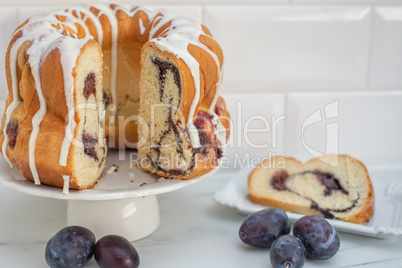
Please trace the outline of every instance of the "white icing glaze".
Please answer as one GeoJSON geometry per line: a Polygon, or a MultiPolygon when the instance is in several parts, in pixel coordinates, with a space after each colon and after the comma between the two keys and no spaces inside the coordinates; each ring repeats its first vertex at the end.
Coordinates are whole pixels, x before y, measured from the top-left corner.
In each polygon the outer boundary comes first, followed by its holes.
{"type": "Polygon", "coordinates": [[[90,10],[91,6],[87,4],[82,4],[84,5],[78,5],[73,7],[69,9],[68,10],[67,12],[71,14],[75,11],[76,13],[80,12],[85,15],[84,16],[82,20],[83,22],[85,22],[80,24],[85,28],[89,35],[89,30],[85,24],[86,20],[90,19],[93,23],[97,32],[97,41],[101,49],[102,49],[103,41],[103,29],[98,17],[90,10]]]}
{"type": "Polygon", "coordinates": [[[59,159],[59,163],[62,167],[67,165],[67,160],[72,141],[74,136],[74,132],[76,125],[74,118],[75,114],[74,99],[74,80],[73,71],[75,66],[82,47],[89,40],[93,38],[91,36],[87,36],[83,39],[61,39],[64,41],[57,44],[60,51],[61,51],[60,55],[63,69],[64,87],[65,96],[68,113],[68,122],[65,128],[65,135],[62,143],[60,155],[59,159]]]}
{"type": "Polygon", "coordinates": [[[37,40],[41,40],[44,44],[56,41],[54,38],[56,36],[51,33],[52,31],[48,34],[44,34],[39,36],[35,38],[31,46],[27,51],[27,55],[29,56],[29,62],[31,69],[32,74],[35,81],[35,85],[39,100],[40,106],[38,110],[33,117],[32,122],[32,131],[30,135],[29,142],[29,165],[35,184],[40,184],[39,176],[37,171],[35,159],[36,140],[40,129],[40,124],[43,118],[47,111],[46,101],[43,93],[41,85],[40,72],[41,57],[44,53],[43,48],[47,49],[47,46],[40,46],[36,45],[37,40]]]}
{"type": "Polygon", "coordinates": [[[144,35],[145,31],[145,27],[144,27],[142,19],[140,17],[139,22],[139,26],[141,36],[142,35],[144,35]]]}
{"type": "Polygon", "coordinates": [[[198,130],[194,125],[192,122],[191,124],[187,124],[188,128],[188,131],[191,143],[193,147],[194,148],[200,148],[201,146],[201,144],[199,136],[198,130]]]}
{"type": "Polygon", "coordinates": [[[63,194],[69,194],[69,188],[70,176],[66,175],[62,175],[63,181],[64,181],[63,186],[63,194]]]}
{"type": "Polygon", "coordinates": [[[20,103],[21,101],[19,98],[18,88],[17,71],[16,72],[17,66],[17,56],[18,50],[22,44],[26,41],[22,37],[16,41],[11,49],[10,54],[10,67],[12,83],[13,99],[11,103],[6,110],[6,119],[3,131],[6,135],[4,135],[4,141],[2,145],[2,153],[7,162],[8,162],[12,168],[12,164],[8,156],[6,151],[9,139],[6,131],[11,117],[11,114],[20,103]]]}

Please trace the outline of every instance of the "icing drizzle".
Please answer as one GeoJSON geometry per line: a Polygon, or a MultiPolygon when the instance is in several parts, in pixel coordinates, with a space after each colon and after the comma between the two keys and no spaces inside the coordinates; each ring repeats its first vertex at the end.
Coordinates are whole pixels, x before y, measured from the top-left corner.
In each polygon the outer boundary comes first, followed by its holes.
{"type": "MultiPolygon", "coordinates": [[[[67,89],[71,87],[71,91],[68,95],[73,92],[73,85],[74,79],[72,76],[72,69],[64,67],[75,65],[76,59],[70,54],[64,53],[63,48],[70,47],[72,43],[78,43],[79,50],[91,37],[89,36],[83,39],[75,39],[65,35],[62,29],[55,29],[52,24],[63,26],[56,18],[54,14],[40,16],[34,17],[15,34],[21,32],[21,35],[14,44],[10,52],[10,67],[12,82],[13,100],[6,112],[6,127],[15,108],[19,105],[21,101],[18,96],[17,63],[17,56],[19,48],[27,41],[32,42],[26,52],[34,81],[40,105],[38,110],[33,117],[32,122],[32,131],[29,140],[29,165],[35,184],[40,184],[39,176],[36,168],[35,157],[36,141],[40,128],[40,124],[47,111],[46,102],[42,89],[40,75],[42,60],[52,51],[57,48],[61,51],[61,60],[64,72],[64,83],[66,95],[68,91],[67,89]],[[69,70],[70,76],[66,75],[69,70]]],[[[69,18],[64,22],[64,26],[67,26],[77,31],[75,26],[76,18],[69,18]]],[[[9,159],[7,155],[6,146],[9,138],[5,134],[5,141],[2,146],[2,152],[8,162],[10,163],[9,159]]],[[[67,104],[70,102],[68,98],[67,104]]]]}
{"type": "MultiPolygon", "coordinates": [[[[62,142],[59,162],[60,166],[66,166],[70,147],[76,125],[74,118],[74,78],[72,74],[82,47],[86,44],[88,40],[93,39],[86,24],[88,18],[92,21],[97,33],[97,42],[101,48],[103,44],[103,29],[99,20],[100,16],[106,16],[110,24],[111,30],[111,82],[110,86],[112,98],[112,104],[117,105],[116,89],[117,69],[118,21],[115,13],[120,10],[133,17],[137,12],[142,11],[147,15],[148,19],[152,23],[149,35],[149,42],[153,43],[162,51],[168,51],[184,61],[189,68],[193,77],[196,90],[194,98],[191,104],[187,125],[193,147],[200,146],[198,132],[193,123],[193,117],[197,106],[200,100],[200,67],[198,62],[188,51],[188,45],[194,45],[203,49],[214,59],[218,70],[219,80],[216,85],[216,92],[208,111],[214,116],[215,132],[221,145],[225,144],[226,136],[222,134],[222,126],[213,110],[219,95],[219,88],[223,77],[218,56],[200,41],[200,36],[205,34],[200,25],[183,18],[175,18],[172,14],[160,9],[150,10],[136,6],[130,6],[130,11],[120,6],[113,6],[106,3],[92,6],[99,11],[96,16],[90,5],[81,5],[73,7],[65,11],[57,11],[51,14],[33,17],[18,31],[13,35],[23,32],[10,49],[10,66],[13,98],[6,110],[6,120],[3,130],[4,134],[12,114],[16,107],[20,104],[17,74],[17,57],[19,49],[27,40],[32,42],[26,52],[29,57],[28,61],[31,67],[32,72],[40,105],[32,120],[32,130],[29,142],[29,165],[36,185],[40,183],[35,161],[35,154],[36,142],[42,120],[47,112],[46,101],[42,90],[40,72],[42,61],[52,51],[57,48],[60,52],[63,71],[65,97],[68,110],[68,122],[65,128],[65,136],[62,142]],[[170,20],[170,26],[162,33],[165,37],[155,37],[156,32],[170,20]],[[78,32],[77,25],[81,26],[87,34],[85,38],[79,39],[76,34],[78,32]],[[71,28],[75,33],[68,35],[63,31],[66,27],[71,28]],[[60,21],[57,16],[63,16],[66,21],[60,21]],[[56,29],[54,25],[58,26],[62,29],[56,29]]],[[[8,136],[6,135],[1,148],[3,155],[9,164],[12,165],[7,153],[8,136]]],[[[139,22],[140,35],[144,35],[145,31],[144,22],[140,17],[139,22]]],[[[62,175],[66,184],[68,176],[62,175]]],[[[116,106],[114,114],[118,111],[116,106]]]]}

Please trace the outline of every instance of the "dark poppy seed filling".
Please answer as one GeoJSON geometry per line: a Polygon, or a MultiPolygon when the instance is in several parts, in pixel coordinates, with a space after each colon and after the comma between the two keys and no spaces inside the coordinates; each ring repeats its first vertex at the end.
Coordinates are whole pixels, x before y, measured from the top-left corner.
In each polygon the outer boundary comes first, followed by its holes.
{"type": "Polygon", "coordinates": [[[6,129],[6,133],[9,139],[8,146],[13,150],[16,144],[19,129],[19,125],[18,120],[14,119],[13,119],[9,121],[9,122],[6,129]]]}
{"type": "Polygon", "coordinates": [[[161,132],[158,139],[154,141],[154,145],[151,146],[151,150],[154,152],[152,155],[148,154],[147,157],[151,165],[156,169],[172,175],[181,175],[187,173],[187,170],[173,169],[168,170],[161,166],[161,151],[164,150],[163,144],[164,144],[163,140],[172,136],[177,144],[176,151],[182,158],[185,158],[184,154],[182,137],[180,135],[180,130],[179,121],[175,123],[175,118],[173,114],[173,110],[180,106],[181,98],[181,80],[178,68],[172,63],[156,57],[151,58],[152,62],[157,68],[157,77],[159,84],[159,101],[165,104],[165,107],[168,108],[168,113],[165,121],[166,129],[161,132]],[[167,78],[168,71],[172,74],[177,90],[178,98],[175,102],[173,96],[164,96],[165,87],[167,78]]]}
{"type": "Polygon", "coordinates": [[[176,84],[179,90],[178,95],[181,96],[181,83],[180,74],[178,68],[170,62],[161,60],[161,59],[154,57],[153,59],[152,57],[152,62],[158,67],[159,73],[159,89],[160,99],[161,103],[162,101],[166,79],[167,70],[170,70],[173,75],[175,84],[176,84]]]}
{"type": "Polygon", "coordinates": [[[183,175],[187,173],[185,170],[175,169],[171,169],[167,171],[167,173],[172,175],[175,176],[183,175]]]}
{"type": "Polygon", "coordinates": [[[324,208],[320,207],[317,203],[310,199],[308,200],[312,201],[312,203],[310,207],[311,209],[316,210],[322,213],[326,219],[327,218],[332,219],[336,219],[336,217],[332,214],[333,212],[338,213],[344,213],[349,211],[355,207],[359,198],[357,198],[351,206],[341,209],[332,209],[324,208]]]}
{"type": "Polygon", "coordinates": [[[321,207],[315,202],[311,200],[312,202],[312,204],[310,206],[311,209],[321,212],[324,216],[324,217],[329,219],[333,219],[335,218],[333,214],[332,214],[330,209],[326,209],[321,207]]]}
{"type": "Polygon", "coordinates": [[[85,79],[84,83],[84,87],[83,94],[87,101],[91,94],[95,94],[93,95],[96,96],[96,80],[95,73],[91,72],[92,73],[89,73],[85,79]]]}
{"type": "Polygon", "coordinates": [[[103,102],[105,106],[105,108],[109,106],[111,97],[109,96],[111,95],[106,92],[104,90],[102,94],[103,96],[103,102]]]}
{"type": "Polygon", "coordinates": [[[273,173],[270,182],[271,186],[275,189],[279,191],[287,191],[291,192],[312,202],[310,208],[317,211],[321,212],[325,217],[330,219],[337,218],[331,213],[344,213],[349,211],[355,207],[359,198],[357,198],[351,206],[341,209],[333,209],[323,208],[319,206],[317,202],[310,198],[303,196],[296,192],[290,189],[286,186],[287,180],[291,177],[295,176],[300,175],[312,174],[316,176],[317,180],[325,187],[324,195],[327,196],[331,195],[333,191],[339,191],[348,196],[349,192],[340,185],[339,179],[334,176],[334,174],[322,172],[317,170],[313,171],[307,171],[300,173],[289,175],[287,171],[283,169],[279,169],[273,173]]]}
{"type": "Polygon", "coordinates": [[[175,141],[177,142],[179,146],[180,147],[175,150],[182,156],[184,156],[184,154],[183,150],[181,146],[182,146],[183,142],[180,136],[178,128],[178,123],[175,124],[173,120],[172,109],[170,105],[170,107],[168,117],[168,121],[170,128],[168,129],[172,129],[174,132],[175,137],[175,141]]]}
{"type": "Polygon", "coordinates": [[[98,143],[98,139],[95,137],[83,131],[82,137],[82,141],[84,146],[84,153],[89,156],[93,158],[97,161],[98,161],[98,158],[96,153],[95,148],[98,143]]]}
{"type": "MultiPolygon", "coordinates": [[[[187,147],[192,149],[192,154],[191,159],[184,154],[187,139],[184,140],[182,135],[186,133],[189,138],[189,131],[187,126],[182,124],[175,116],[175,108],[180,107],[181,99],[181,80],[178,68],[170,62],[153,56],[152,62],[156,67],[156,73],[158,82],[159,98],[159,102],[166,104],[168,114],[164,122],[166,125],[166,130],[161,130],[160,135],[151,148],[152,153],[147,155],[150,165],[155,169],[166,173],[173,176],[181,176],[189,173],[196,167],[196,155],[200,154],[206,157],[210,154],[214,155],[216,159],[222,158],[222,151],[219,147],[219,143],[215,135],[212,120],[212,115],[204,111],[198,111],[194,121],[194,125],[198,132],[201,148],[195,148],[187,147]],[[163,153],[163,140],[167,137],[170,139],[174,138],[176,146],[175,151],[190,167],[182,170],[181,166],[166,168],[162,165],[161,156],[163,153]],[[172,97],[167,95],[165,89],[168,77],[172,77],[177,88],[177,92],[178,100],[172,97]],[[168,73],[170,72],[172,76],[168,73]]],[[[217,107],[219,114],[223,113],[222,107],[217,107]]]]}
{"type": "Polygon", "coordinates": [[[155,170],[162,170],[160,166],[155,162],[149,154],[147,154],[147,158],[151,165],[155,170]]]}

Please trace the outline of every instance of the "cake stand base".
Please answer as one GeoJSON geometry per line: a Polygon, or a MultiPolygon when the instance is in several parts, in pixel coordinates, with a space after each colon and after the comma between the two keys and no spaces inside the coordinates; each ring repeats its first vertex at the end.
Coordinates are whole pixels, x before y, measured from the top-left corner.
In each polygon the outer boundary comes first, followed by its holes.
{"type": "Polygon", "coordinates": [[[156,195],[149,195],[149,196],[110,200],[98,200],[94,201],[86,200],[69,200],[67,212],[67,225],[78,225],[83,226],[93,231],[97,239],[110,234],[115,234],[120,235],[131,241],[135,241],[143,238],[153,233],[158,227],[160,223],[160,216],[158,203],[156,195]]]}
{"type": "Polygon", "coordinates": [[[133,159],[138,159],[137,152],[133,150],[125,150],[125,155],[121,156],[119,150],[109,150],[106,162],[106,170],[114,165],[120,168],[111,173],[104,172],[101,180],[91,189],[81,190],[69,190],[69,194],[64,194],[62,189],[45,185],[36,185],[22,176],[15,168],[11,168],[4,159],[0,156],[0,184],[23,193],[31,195],[64,200],[68,200],[67,219],[67,224],[83,226],[93,231],[97,239],[110,234],[120,235],[131,241],[139,240],[153,233],[158,227],[160,223],[160,216],[157,195],[177,190],[203,180],[218,171],[218,167],[206,174],[188,180],[164,179],[154,174],[142,171],[133,164],[133,159]]]}

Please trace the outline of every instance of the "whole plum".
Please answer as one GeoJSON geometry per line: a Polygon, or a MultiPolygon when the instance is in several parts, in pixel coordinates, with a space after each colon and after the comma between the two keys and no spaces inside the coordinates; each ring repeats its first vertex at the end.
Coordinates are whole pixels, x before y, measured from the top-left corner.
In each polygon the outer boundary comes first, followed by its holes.
{"type": "Polygon", "coordinates": [[[325,260],[333,257],[337,252],[340,246],[340,239],[338,234],[334,228],[322,217],[314,215],[308,215],[304,216],[295,222],[293,229],[293,234],[302,241],[306,249],[307,257],[314,259],[325,260]]]}
{"type": "Polygon", "coordinates": [[[256,212],[248,216],[243,222],[240,227],[239,232],[239,236],[242,241],[247,244],[252,246],[265,248],[269,248],[272,244],[279,236],[291,233],[290,232],[290,223],[288,219],[287,215],[283,210],[275,208],[268,208],[256,212]]]}

